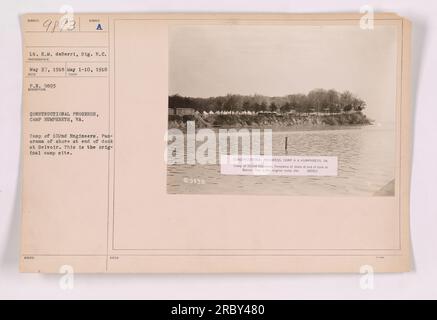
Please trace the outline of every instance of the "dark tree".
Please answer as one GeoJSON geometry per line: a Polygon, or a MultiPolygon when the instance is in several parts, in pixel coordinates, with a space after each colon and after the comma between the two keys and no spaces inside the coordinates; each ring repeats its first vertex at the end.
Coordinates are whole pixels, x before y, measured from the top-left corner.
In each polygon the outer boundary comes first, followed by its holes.
{"type": "Polygon", "coordinates": [[[306,94],[292,94],[280,97],[271,97],[259,95],[258,94],[246,96],[234,94],[229,94],[225,96],[221,96],[205,98],[185,97],[178,94],[169,96],[169,108],[192,108],[198,111],[255,111],[253,112],[267,111],[287,113],[293,110],[298,113],[323,112],[329,112],[333,113],[354,111],[359,112],[363,110],[366,105],[365,101],[357,97],[349,91],[345,91],[341,93],[333,89],[328,90],[322,89],[315,89],[306,94]]]}

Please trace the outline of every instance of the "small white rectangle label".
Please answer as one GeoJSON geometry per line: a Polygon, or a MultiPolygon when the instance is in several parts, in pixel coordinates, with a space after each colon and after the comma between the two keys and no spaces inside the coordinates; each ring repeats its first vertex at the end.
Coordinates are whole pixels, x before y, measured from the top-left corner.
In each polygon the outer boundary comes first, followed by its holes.
{"type": "Polygon", "coordinates": [[[228,175],[266,175],[289,176],[337,176],[338,172],[338,161],[337,157],[331,156],[274,156],[252,155],[221,155],[221,174],[228,175]]]}

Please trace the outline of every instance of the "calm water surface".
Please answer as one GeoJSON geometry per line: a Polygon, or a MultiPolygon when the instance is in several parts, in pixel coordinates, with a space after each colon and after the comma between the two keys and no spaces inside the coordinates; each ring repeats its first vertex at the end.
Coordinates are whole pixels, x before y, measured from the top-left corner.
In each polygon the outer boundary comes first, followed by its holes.
{"type": "Polygon", "coordinates": [[[314,196],[319,195],[334,196],[338,195],[365,196],[372,195],[394,179],[395,173],[395,133],[393,125],[386,124],[357,127],[304,131],[278,130],[273,132],[273,155],[338,156],[338,176],[332,177],[259,176],[244,176],[220,175],[220,165],[168,165],[167,186],[169,193],[217,194],[256,194],[307,195],[314,196]],[[186,183],[192,179],[198,179],[205,183],[186,183]],[[285,137],[288,137],[288,151],[286,152],[284,146],[285,137]]]}

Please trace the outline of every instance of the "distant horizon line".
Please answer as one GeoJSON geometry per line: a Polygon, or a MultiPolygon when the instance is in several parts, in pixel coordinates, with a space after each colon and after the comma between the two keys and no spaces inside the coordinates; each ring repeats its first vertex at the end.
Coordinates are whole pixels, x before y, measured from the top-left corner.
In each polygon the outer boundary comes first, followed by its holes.
{"type": "Polygon", "coordinates": [[[344,90],[340,91],[335,89],[314,88],[316,89],[309,90],[307,93],[301,92],[287,93],[279,95],[272,95],[257,93],[246,94],[238,93],[233,93],[229,92],[225,94],[216,95],[200,96],[196,96],[178,93],[168,94],[169,97],[174,96],[178,96],[192,98],[201,98],[199,99],[213,98],[231,96],[246,96],[244,97],[251,96],[259,96],[271,98],[280,97],[284,97],[292,95],[307,95],[313,91],[318,90],[323,90],[327,92],[331,91],[332,90],[340,94],[345,92],[349,92],[355,96],[359,96],[357,94],[350,90],[344,90]]]}

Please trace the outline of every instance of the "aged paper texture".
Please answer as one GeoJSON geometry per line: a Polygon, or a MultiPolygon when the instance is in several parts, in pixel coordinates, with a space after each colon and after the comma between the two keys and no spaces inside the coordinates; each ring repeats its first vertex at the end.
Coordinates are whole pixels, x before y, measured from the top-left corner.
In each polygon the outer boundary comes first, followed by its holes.
{"type": "Polygon", "coordinates": [[[410,22],[394,14],[380,13],[364,25],[360,14],[28,14],[21,16],[23,43],[22,226],[21,271],[55,273],[69,265],[75,272],[92,273],[178,272],[185,273],[264,272],[272,273],[359,272],[364,268],[379,272],[405,272],[410,270],[409,213],[410,137],[410,22]]]}

